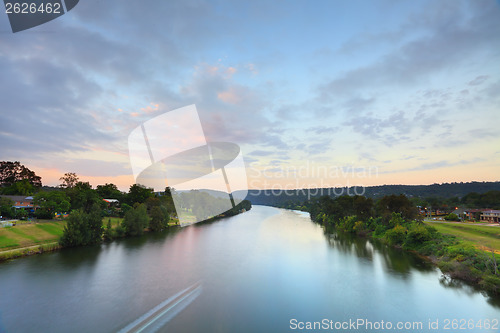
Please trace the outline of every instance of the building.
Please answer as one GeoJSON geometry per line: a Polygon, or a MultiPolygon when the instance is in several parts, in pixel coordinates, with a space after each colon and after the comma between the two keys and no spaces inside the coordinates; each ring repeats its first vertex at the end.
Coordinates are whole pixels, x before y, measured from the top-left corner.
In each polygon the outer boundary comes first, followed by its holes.
{"type": "Polygon", "coordinates": [[[33,197],[31,196],[27,196],[7,195],[0,195],[0,197],[3,197],[11,199],[14,202],[13,207],[17,209],[26,209],[29,211],[34,211],[36,207],[34,206],[33,201],[33,197]]]}
{"type": "Polygon", "coordinates": [[[485,210],[487,211],[483,211],[481,217],[480,215],[480,219],[482,222],[495,223],[500,223],[500,210],[485,210]]]}
{"type": "Polygon", "coordinates": [[[115,199],[103,199],[103,201],[105,201],[108,205],[109,206],[118,206],[119,204],[119,200],[115,199]]]}

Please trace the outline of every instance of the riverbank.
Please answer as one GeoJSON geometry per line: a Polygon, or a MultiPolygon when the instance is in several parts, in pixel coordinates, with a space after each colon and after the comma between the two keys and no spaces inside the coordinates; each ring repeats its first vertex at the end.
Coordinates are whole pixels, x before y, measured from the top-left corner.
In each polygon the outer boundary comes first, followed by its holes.
{"type": "Polygon", "coordinates": [[[49,243],[38,245],[26,247],[3,251],[0,252],[0,262],[6,261],[10,259],[15,259],[20,257],[24,257],[43,253],[56,251],[62,248],[57,242],[49,243]]]}
{"type": "Polygon", "coordinates": [[[324,213],[320,213],[313,220],[323,225],[326,232],[342,232],[354,234],[361,237],[367,237],[379,240],[389,246],[409,251],[430,261],[440,269],[444,276],[467,283],[480,291],[484,291],[496,296],[500,295],[500,270],[498,266],[500,262],[500,257],[493,248],[485,251],[470,241],[462,239],[458,236],[441,232],[433,226],[413,221],[406,221],[396,214],[388,221],[383,222],[381,218],[370,218],[366,221],[360,221],[354,216],[349,216],[336,221],[324,213]]]}
{"type": "MultiPolygon", "coordinates": [[[[59,240],[63,233],[66,220],[43,220],[43,222],[33,222],[0,229],[0,263],[7,260],[49,252],[60,250],[64,247],[59,244],[59,240]]],[[[113,217],[105,217],[102,219],[103,231],[103,241],[107,242],[111,242],[116,239],[125,238],[129,238],[124,234],[122,226],[123,218],[113,217]],[[111,227],[107,230],[107,225],[111,227]]],[[[212,223],[218,220],[240,214],[251,209],[251,204],[248,209],[237,210],[233,210],[198,223],[212,223]]],[[[175,218],[171,218],[168,223],[168,228],[179,227],[179,221],[175,218]]],[[[143,231],[147,233],[154,231],[147,228],[143,231]]]]}

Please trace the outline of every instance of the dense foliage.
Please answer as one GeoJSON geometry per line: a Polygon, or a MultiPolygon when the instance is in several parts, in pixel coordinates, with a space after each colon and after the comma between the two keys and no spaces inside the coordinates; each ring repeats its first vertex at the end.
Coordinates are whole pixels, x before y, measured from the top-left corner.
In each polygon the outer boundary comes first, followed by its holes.
{"type": "Polygon", "coordinates": [[[63,234],[59,242],[61,246],[70,247],[84,245],[88,245],[100,243],[102,239],[103,228],[102,225],[102,218],[97,206],[88,213],[82,210],[76,210],[71,213],[64,228],[63,234]]]}

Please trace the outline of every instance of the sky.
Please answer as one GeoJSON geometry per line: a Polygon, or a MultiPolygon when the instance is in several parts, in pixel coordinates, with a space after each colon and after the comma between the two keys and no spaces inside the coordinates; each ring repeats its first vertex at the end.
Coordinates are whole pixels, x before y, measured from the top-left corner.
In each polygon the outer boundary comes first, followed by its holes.
{"type": "Polygon", "coordinates": [[[415,184],[500,180],[500,2],[481,0],[396,1],[390,0],[316,1],[152,1],[84,0],[63,16],[33,29],[12,33],[7,16],[0,12],[0,161],[19,161],[40,175],[44,185],[57,186],[63,173],[72,172],[93,185],[113,183],[125,191],[135,181],[129,157],[128,135],[144,122],[170,111],[195,103],[207,141],[228,142],[239,144],[248,176],[237,187],[288,189],[354,185],[415,184]]]}

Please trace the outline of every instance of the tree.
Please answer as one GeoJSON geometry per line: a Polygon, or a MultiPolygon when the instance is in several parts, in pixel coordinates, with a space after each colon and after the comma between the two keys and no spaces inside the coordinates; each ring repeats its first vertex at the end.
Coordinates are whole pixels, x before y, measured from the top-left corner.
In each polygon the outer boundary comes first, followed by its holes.
{"type": "Polygon", "coordinates": [[[52,191],[48,192],[42,191],[36,194],[33,201],[34,205],[38,206],[37,213],[37,217],[44,217],[53,218],[56,212],[68,212],[70,208],[70,200],[64,192],[60,191],[52,191]]]}
{"type": "Polygon", "coordinates": [[[104,184],[106,185],[97,185],[96,191],[102,199],[116,199],[120,201],[122,200],[124,194],[119,190],[115,184],[109,183],[104,184]]]}
{"type": "Polygon", "coordinates": [[[82,209],[87,213],[91,212],[92,207],[97,206],[98,211],[103,208],[105,204],[96,191],[92,189],[92,186],[87,182],[77,182],[74,186],[67,191],[67,195],[70,197],[71,209],[82,209]]]}
{"type": "Polygon", "coordinates": [[[405,195],[401,194],[402,195],[393,195],[385,196],[377,202],[376,208],[378,215],[382,217],[383,221],[387,223],[392,217],[392,213],[400,213],[402,218],[408,221],[413,220],[417,217],[418,213],[417,209],[412,203],[405,195]]]}
{"type": "Polygon", "coordinates": [[[37,176],[34,172],[23,165],[21,165],[19,161],[12,162],[8,161],[0,161],[0,187],[8,187],[19,181],[26,180],[33,186],[38,188],[42,186],[41,177],[37,176]]]}
{"type": "Polygon", "coordinates": [[[75,174],[77,173],[66,173],[58,180],[62,181],[62,184],[58,185],[62,188],[70,189],[74,187],[78,182],[79,181],[79,177],[75,174]]]}
{"type": "Polygon", "coordinates": [[[67,223],[63,230],[63,234],[59,241],[60,245],[67,247],[96,244],[101,242],[103,233],[102,220],[98,207],[97,207],[89,213],[86,213],[82,210],[75,210],[69,215],[67,223]]]}
{"type": "Polygon", "coordinates": [[[147,210],[145,204],[141,204],[134,208],[129,210],[125,215],[122,225],[125,230],[126,235],[131,236],[139,236],[143,234],[144,228],[148,227],[149,222],[149,218],[147,214],[147,210]]]}
{"type": "Polygon", "coordinates": [[[19,209],[15,209],[15,218],[23,220],[27,218],[28,216],[28,212],[23,208],[19,209]]]}
{"type": "Polygon", "coordinates": [[[160,231],[166,229],[168,226],[169,216],[168,212],[165,207],[158,206],[154,206],[151,210],[150,216],[151,218],[149,222],[149,228],[153,231],[160,231]]]}
{"type": "Polygon", "coordinates": [[[3,188],[1,192],[6,195],[19,195],[28,196],[33,194],[36,190],[36,188],[30,183],[28,179],[25,179],[18,181],[11,185],[11,186],[3,188]]]}
{"type": "Polygon", "coordinates": [[[151,188],[146,188],[145,186],[138,184],[134,184],[130,186],[128,194],[126,196],[126,202],[130,205],[134,205],[134,203],[138,203],[140,204],[145,203],[147,199],[154,196],[153,189],[151,188]]]}
{"type": "Polygon", "coordinates": [[[4,217],[8,217],[11,218],[15,216],[14,207],[13,209],[14,201],[9,198],[4,197],[0,197],[0,215],[4,217]]]}

